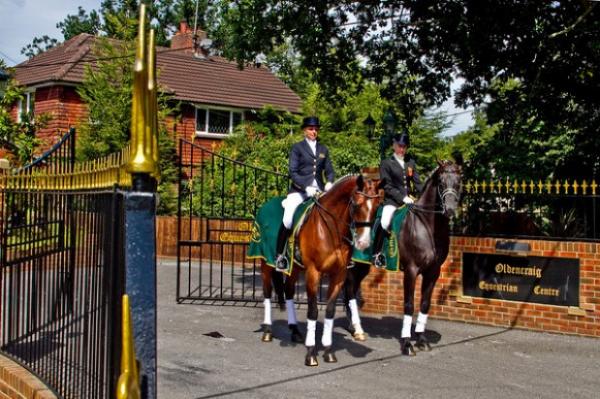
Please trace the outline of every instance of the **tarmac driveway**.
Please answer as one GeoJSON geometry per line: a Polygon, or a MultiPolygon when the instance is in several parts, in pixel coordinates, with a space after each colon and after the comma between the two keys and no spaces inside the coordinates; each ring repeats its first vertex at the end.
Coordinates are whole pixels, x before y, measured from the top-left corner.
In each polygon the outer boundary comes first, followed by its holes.
{"type": "MultiPolygon", "coordinates": [[[[427,334],[434,343],[432,352],[418,352],[416,357],[401,357],[398,339],[402,320],[398,317],[363,315],[363,326],[369,336],[367,342],[355,342],[344,328],[346,321],[342,310],[338,308],[333,337],[338,363],[326,364],[319,356],[320,366],[313,368],[304,366],[305,347],[290,342],[285,312],[273,309],[275,339],[270,343],[261,342],[262,305],[205,302],[201,304],[176,304],[175,299],[175,265],[171,260],[159,263],[158,279],[158,397],[168,399],[233,398],[324,398],[331,399],[366,398],[600,398],[600,339],[498,328],[430,319],[427,334]]],[[[298,310],[301,331],[305,332],[306,306],[298,310]]],[[[320,342],[321,323],[317,331],[317,341],[320,342]]],[[[322,309],[319,314],[321,322],[324,313],[322,309]]]]}

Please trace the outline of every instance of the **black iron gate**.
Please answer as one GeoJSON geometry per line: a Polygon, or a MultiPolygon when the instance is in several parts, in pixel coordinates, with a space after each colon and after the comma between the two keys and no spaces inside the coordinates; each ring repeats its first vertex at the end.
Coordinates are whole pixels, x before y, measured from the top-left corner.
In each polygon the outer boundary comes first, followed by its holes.
{"type": "MultiPolygon", "coordinates": [[[[263,300],[259,260],[248,259],[246,255],[249,244],[253,219],[259,207],[273,196],[286,196],[289,182],[288,176],[230,159],[182,139],[179,146],[182,161],[179,166],[179,185],[176,298],[178,302],[202,301],[219,303],[225,301],[259,302],[263,300]]],[[[303,275],[298,283],[296,300],[300,303],[305,302],[303,275]]],[[[323,297],[326,286],[322,286],[319,298],[323,297]]]]}

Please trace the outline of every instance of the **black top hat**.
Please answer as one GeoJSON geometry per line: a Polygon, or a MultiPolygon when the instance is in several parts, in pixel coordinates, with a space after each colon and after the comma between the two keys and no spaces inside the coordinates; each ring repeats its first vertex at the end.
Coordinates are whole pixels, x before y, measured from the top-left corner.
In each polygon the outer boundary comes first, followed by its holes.
{"type": "Polygon", "coordinates": [[[308,116],[310,117],[305,117],[303,120],[301,127],[303,129],[308,126],[313,126],[320,127],[319,119],[315,116],[308,116]]]}
{"type": "Polygon", "coordinates": [[[395,144],[399,145],[403,145],[408,147],[410,144],[410,142],[409,137],[407,133],[402,133],[400,134],[395,134],[392,139],[395,144]]]}

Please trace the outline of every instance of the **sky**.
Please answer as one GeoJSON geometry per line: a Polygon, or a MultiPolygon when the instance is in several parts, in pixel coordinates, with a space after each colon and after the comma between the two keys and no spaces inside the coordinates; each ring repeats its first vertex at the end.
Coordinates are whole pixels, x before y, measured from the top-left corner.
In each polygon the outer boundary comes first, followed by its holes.
{"type": "MultiPolygon", "coordinates": [[[[20,52],[22,48],[31,43],[34,37],[41,37],[45,35],[62,41],[62,35],[56,24],[62,21],[68,14],[77,14],[79,5],[89,13],[93,9],[99,9],[101,0],[79,0],[75,1],[63,0],[0,0],[0,58],[4,59],[9,67],[27,60],[20,52]]],[[[466,129],[473,124],[471,113],[460,113],[465,110],[455,108],[451,97],[439,109],[451,114],[459,112],[460,114],[449,118],[452,123],[449,129],[442,133],[446,136],[451,136],[466,129]]],[[[453,91],[459,83],[454,82],[453,91]]]]}

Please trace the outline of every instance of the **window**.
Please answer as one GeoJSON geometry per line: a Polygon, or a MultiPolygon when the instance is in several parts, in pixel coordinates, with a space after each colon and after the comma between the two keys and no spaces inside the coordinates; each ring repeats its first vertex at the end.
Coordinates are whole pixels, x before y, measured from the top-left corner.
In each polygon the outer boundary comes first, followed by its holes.
{"type": "Polygon", "coordinates": [[[237,110],[224,108],[196,108],[196,133],[202,135],[214,137],[223,137],[226,135],[231,133],[235,127],[243,121],[243,113],[241,110],[237,110]]]}
{"type": "Polygon", "coordinates": [[[34,113],[35,93],[34,91],[24,92],[24,96],[18,103],[18,118],[19,122],[24,121],[25,117],[30,118],[28,119],[33,119],[34,113]]]}

